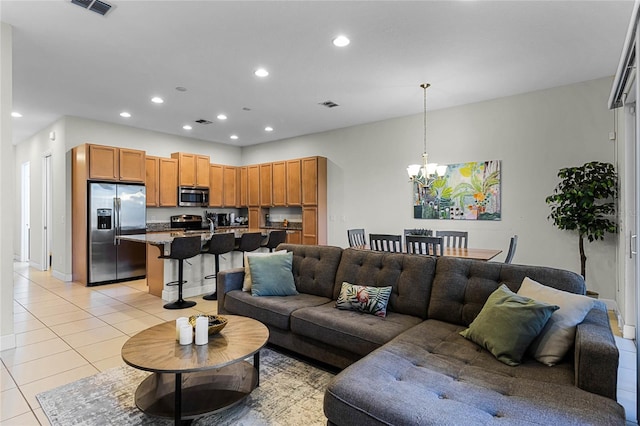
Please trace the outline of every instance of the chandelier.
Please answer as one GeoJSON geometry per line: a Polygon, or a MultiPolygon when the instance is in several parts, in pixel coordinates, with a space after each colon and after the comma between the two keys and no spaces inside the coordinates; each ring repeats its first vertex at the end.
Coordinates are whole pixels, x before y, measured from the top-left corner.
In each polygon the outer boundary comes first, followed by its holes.
{"type": "Polygon", "coordinates": [[[427,144],[427,119],[426,96],[426,91],[431,85],[427,83],[423,83],[419,86],[424,90],[424,114],[423,118],[424,126],[424,150],[422,156],[422,164],[412,164],[407,167],[407,171],[411,183],[416,183],[421,187],[430,187],[436,179],[445,175],[447,169],[446,165],[439,165],[436,163],[428,163],[427,144]]]}

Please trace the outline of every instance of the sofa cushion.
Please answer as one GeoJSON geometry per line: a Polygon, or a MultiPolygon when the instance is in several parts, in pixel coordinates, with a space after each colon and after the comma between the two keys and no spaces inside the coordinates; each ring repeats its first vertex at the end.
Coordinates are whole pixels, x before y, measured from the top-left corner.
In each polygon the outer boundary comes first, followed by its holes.
{"type": "Polygon", "coordinates": [[[235,314],[253,318],[265,324],[280,328],[286,330],[290,329],[290,316],[292,312],[298,309],[311,306],[323,305],[331,301],[330,299],[322,297],[302,293],[297,295],[289,296],[271,296],[255,297],[248,293],[241,290],[233,290],[225,294],[225,311],[235,314]]]}
{"type": "Polygon", "coordinates": [[[339,424],[395,425],[524,424],[624,425],[624,410],[616,401],[584,391],[574,386],[573,365],[562,363],[550,368],[530,358],[515,369],[497,361],[491,354],[458,334],[464,327],[433,320],[428,320],[405,332],[358,362],[345,369],[332,380],[325,393],[324,411],[330,423],[339,424]]]}
{"type": "Polygon", "coordinates": [[[322,342],[363,356],[392,339],[402,332],[421,322],[420,318],[392,312],[388,312],[385,319],[379,317],[354,311],[347,311],[335,309],[335,303],[332,302],[324,305],[299,309],[293,312],[291,316],[291,329],[293,333],[314,339],[322,342]]]}
{"type": "Polygon", "coordinates": [[[478,344],[488,350],[500,361],[512,366],[518,365],[531,342],[536,338],[558,306],[536,301],[530,298],[513,293],[503,284],[494,292],[490,295],[481,311],[468,328],[460,333],[464,337],[478,344]]]}
{"type": "Polygon", "coordinates": [[[594,306],[595,300],[589,297],[575,294],[551,288],[540,284],[526,276],[517,294],[541,301],[558,305],[560,309],[553,313],[548,322],[539,335],[532,343],[530,351],[537,360],[547,365],[552,366],[563,358],[574,343],[577,324],[581,323],[587,314],[594,306]]]}
{"type": "Polygon", "coordinates": [[[273,256],[284,255],[288,252],[285,249],[280,251],[272,252],[250,252],[244,254],[244,272],[243,291],[251,292],[252,283],[251,272],[248,259],[250,257],[264,257],[273,256]]]}
{"type": "Polygon", "coordinates": [[[349,248],[343,251],[341,262],[337,272],[333,294],[333,298],[337,299],[343,282],[366,286],[384,287],[389,286],[393,287],[388,306],[388,311],[404,314],[426,319],[428,305],[431,292],[431,285],[436,267],[436,262],[435,258],[428,256],[375,252],[374,251],[349,248]]]}
{"type": "Polygon", "coordinates": [[[372,287],[353,285],[346,282],[342,284],[342,289],[336,302],[336,308],[346,310],[353,310],[372,314],[384,318],[386,315],[387,304],[392,290],[392,286],[384,287],[372,287]]]}
{"type": "Polygon", "coordinates": [[[336,272],[341,259],[343,249],[339,247],[285,244],[280,244],[276,250],[286,250],[293,253],[293,263],[292,270],[296,287],[299,293],[302,293],[335,299],[333,294],[336,272]]]}
{"type": "Polygon", "coordinates": [[[542,284],[561,290],[579,294],[585,294],[586,290],[584,279],[579,275],[573,272],[545,267],[518,265],[472,260],[445,256],[438,258],[428,312],[429,318],[461,325],[468,326],[479,313],[490,294],[498,288],[503,283],[507,285],[511,291],[517,292],[523,280],[527,276],[542,284]]]}
{"type": "Polygon", "coordinates": [[[252,275],[252,281],[251,294],[254,296],[289,296],[298,294],[295,285],[292,273],[292,265],[293,253],[286,253],[285,255],[262,257],[254,257],[248,259],[250,268],[252,275]]]}

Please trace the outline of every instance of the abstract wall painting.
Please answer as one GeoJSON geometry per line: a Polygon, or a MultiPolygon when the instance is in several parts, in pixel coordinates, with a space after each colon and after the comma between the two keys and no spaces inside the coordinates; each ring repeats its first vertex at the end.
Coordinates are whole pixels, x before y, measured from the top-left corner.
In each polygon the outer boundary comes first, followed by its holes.
{"type": "Polygon", "coordinates": [[[413,200],[414,218],[421,219],[466,220],[501,220],[501,160],[492,160],[490,161],[461,163],[448,165],[446,174],[436,179],[430,186],[426,187],[418,183],[414,183],[414,195],[413,200]]]}

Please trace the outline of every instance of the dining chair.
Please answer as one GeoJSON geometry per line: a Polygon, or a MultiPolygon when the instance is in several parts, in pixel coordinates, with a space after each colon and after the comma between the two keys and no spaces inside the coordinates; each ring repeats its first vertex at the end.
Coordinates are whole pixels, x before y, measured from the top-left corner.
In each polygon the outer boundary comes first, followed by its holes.
{"type": "Polygon", "coordinates": [[[371,250],[379,251],[392,252],[402,252],[402,240],[401,235],[381,234],[369,234],[369,238],[370,246],[371,250]]]}
{"type": "Polygon", "coordinates": [[[436,231],[436,236],[444,238],[445,247],[449,247],[468,248],[468,231],[436,231]]]}
{"type": "Polygon", "coordinates": [[[406,235],[405,240],[408,253],[417,254],[437,256],[443,256],[443,238],[439,237],[416,235],[406,235]]]}
{"type": "Polygon", "coordinates": [[[432,236],[432,230],[428,229],[404,229],[404,233],[405,237],[409,235],[430,236],[432,236]]]}
{"type": "Polygon", "coordinates": [[[504,262],[506,264],[510,264],[512,261],[515,254],[516,247],[517,245],[518,237],[519,236],[515,235],[512,237],[511,236],[509,248],[504,262]]]}
{"type": "Polygon", "coordinates": [[[269,249],[269,252],[273,252],[273,251],[280,243],[286,243],[287,231],[283,230],[273,230],[269,232],[267,241],[262,243],[261,247],[269,249]]]}
{"type": "Polygon", "coordinates": [[[239,241],[234,248],[234,251],[242,252],[243,256],[242,258],[243,262],[242,265],[245,266],[245,258],[244,254],[247,252],[251,252],[256,250],[261,247],[263,241],[263,237],[261,232],[247,232],[243,233],[239,241]]]}
{"type": "Polygon", "coordinates": [[[350,229],[347,230],[349,246],[352,247],[363,247],[367,245],[365,234],[365,229],[350,229]]]}

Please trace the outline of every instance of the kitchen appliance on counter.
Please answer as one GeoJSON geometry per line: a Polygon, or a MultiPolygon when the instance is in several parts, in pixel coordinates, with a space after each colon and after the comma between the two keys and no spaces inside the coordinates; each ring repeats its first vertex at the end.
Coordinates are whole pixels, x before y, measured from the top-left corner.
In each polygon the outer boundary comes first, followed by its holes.
{"type": "Polygon", "coordinates": [[[202,216],[198,215],[190,215],[184,214],[182,215],[176,215],[170,217],[170,225],[171,229],[183,229],[187,232],[202,231],[208,231],[209,227],[204,225],[203,222],[202,216]]]}
{"type": "Polygon", "coordinates": [[[146,273],[146,245],[130,241],[124,241],[116,238],[121,235],[146,234],[146,194],[145,185],[88,182],[89,213],[88,252],[88,285],[91,286],[135,279],[144,278],[146,273]]]}
{"type": "Polygon", "coordinates": [[[209,188],[205,187],[178,187],[178,205],[184,207],[207,207],[209,203],[209,188]]]}
{"type": "Polygon", "coordinates": [[[229,226],[231,225],[231,221],[230,214],[228,213],[218,213],[217,216],[217,226],[229,226]]]}

